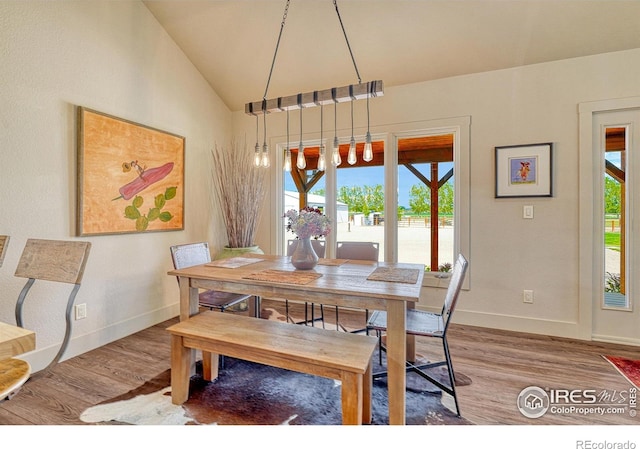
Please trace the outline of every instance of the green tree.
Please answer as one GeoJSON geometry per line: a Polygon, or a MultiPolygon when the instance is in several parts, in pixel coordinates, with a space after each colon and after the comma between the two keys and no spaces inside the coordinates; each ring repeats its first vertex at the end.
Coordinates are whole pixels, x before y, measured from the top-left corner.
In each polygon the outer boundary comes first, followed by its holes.
{"type": "Polygon", "coordinates": [[[604,194],[605,208],[605,213],[612,214],[621,214],[621,184],[609,176],[605,176],[605,190],[604,194]]]}
{"type": "Polygon", "coordinates": [[[412,185],[410,189],[409,205],[413,213],[420,215],[428,214],[430,210],[431,205],[430,194],[430,189],[426,185],[422,184],[412,185]]]}
{"type": "MultiPolygon", "coordinates": [[[[429,187],[423,184],[418,184],[411,187],[410,191],[409,204],[413,212],[420,215],[429,214],[431,207],[431,192],[429,187]]],[[[438,193],[438,214],[453,214],[454,192],[452,181],[449,181],[441,186],[438,193]]]]}
{"type": "Polygon", "coordinates": [[[439,212],[441,214],[445,214],[449,215],[453,214],[454,206],[454,190],[452,180],[448,180],[439,190],[439,198],[438,196],[439,212]]]}
{"type": "Polygon", "coordinates": [[[367,215],[371,212],[383,212],[384,208],[384,191],[381,185],[373,186],[341,186],[338,193],[338,200],[348,205],[349,213],[362,213],[367,215]]]}

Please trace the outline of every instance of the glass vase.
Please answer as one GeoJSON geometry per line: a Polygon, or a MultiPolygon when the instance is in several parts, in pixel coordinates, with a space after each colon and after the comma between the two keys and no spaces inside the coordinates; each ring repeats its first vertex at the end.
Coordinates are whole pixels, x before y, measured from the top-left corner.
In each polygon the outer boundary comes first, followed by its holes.
{"type": "Polygon", "coordinates": [[[312,270],[317,264],[319,259],[313,248],[310,237],[299,239],[298,243],[291,257],[291,262],[294,267],[299,270],[312,270]]]}

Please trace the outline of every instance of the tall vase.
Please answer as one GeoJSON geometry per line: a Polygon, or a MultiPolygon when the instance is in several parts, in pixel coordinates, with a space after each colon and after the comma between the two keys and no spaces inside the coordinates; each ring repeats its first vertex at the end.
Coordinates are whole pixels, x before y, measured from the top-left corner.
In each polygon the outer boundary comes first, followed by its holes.
{"type": "Polygon", "coordinates": [[[312,270],[317,264],[319,259],[313,248],[310,237],[299,239],[298,243],[291,257],[291,262],[294,267],[299,270],[312,270]]]}

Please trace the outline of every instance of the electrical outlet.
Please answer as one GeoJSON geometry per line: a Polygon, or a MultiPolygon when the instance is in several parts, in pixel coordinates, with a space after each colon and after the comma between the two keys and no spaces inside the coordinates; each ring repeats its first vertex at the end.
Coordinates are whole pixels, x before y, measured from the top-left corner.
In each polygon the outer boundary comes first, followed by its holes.
{"type": "Polygon", "coordinates": [[[85,319],[87,316],[86,302],[82,304],[79,304],[75,305],[75,319],[78,320],[85,319]]]}
{"type": "Polygon", "coordinates": [[[524,290],[523,293],[523,302],[526,303],[533,303],[534,295],[533,290],[524,290]]]}

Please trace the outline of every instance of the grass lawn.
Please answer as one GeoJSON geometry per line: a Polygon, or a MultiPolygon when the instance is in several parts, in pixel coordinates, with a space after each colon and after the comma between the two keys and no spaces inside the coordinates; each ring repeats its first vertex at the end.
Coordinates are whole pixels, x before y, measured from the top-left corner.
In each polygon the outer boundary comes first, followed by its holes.
{"type": "Polygon", "coordinates": [[[618,232],[605,232],[605,247],[615,249],[615,248],[619,249],[620,247],[620,233],[618,232]]]}

